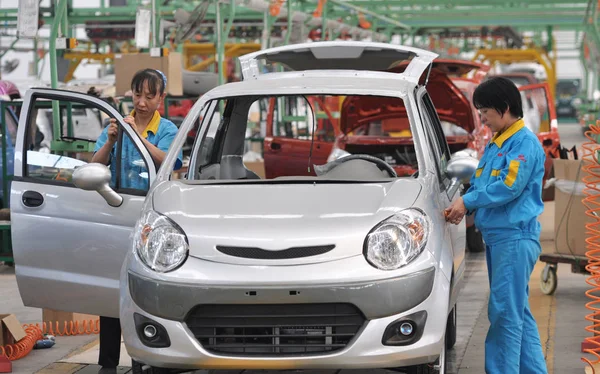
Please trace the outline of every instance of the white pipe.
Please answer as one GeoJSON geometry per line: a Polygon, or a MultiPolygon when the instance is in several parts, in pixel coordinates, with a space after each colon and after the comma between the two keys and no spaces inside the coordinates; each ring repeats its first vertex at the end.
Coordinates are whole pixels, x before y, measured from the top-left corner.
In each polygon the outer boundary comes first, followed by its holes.
{"type": "MultiPolygon", "coordinates": [[[[326,26],[331,29],[338,31],[347,31],[350,35],[363,37],[361,38],[371,37],[373,41],[387,41],[387,35],[353,26],[333,20],[328,20],[326,26]]],[[[269,2],[264,0],[236,0],[236,4],[260,12],[269,12],[269,2]]],[[[313,26],[317,26],[322,25],[322,17],[314,17],[306,13],[298,11],[294,11],[292,14],[292,20],[299,22],[307,22],[313,26]]],[[[283,5],[280,10],[280,16],[287,14],[287,8],[283,5]]]]}

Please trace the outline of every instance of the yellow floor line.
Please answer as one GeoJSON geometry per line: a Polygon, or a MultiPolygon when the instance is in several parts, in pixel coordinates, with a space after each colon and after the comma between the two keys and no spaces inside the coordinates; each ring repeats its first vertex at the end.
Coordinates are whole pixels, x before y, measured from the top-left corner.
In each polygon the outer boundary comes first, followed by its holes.
{"type": "Polygon", "coordinates": [[[36,372],[36,374],[70,374],[75,373],[85,367],[85,365],[76,364],[68,363],[54,363],[36,372]]]}
{"type": "Polygon", "coordinates": [[[544,295],[541,291],[540,286],[540,280],[542,271],[545,265],[544,263],[538,263],[535,267],[530,280],[529,287],[530,296],[529,300],[532,313],[537,323],[540,336],[546,359],[547,366],[549,374],[554,374],[554,345],[556,325],[556,297],[544,295]]]}
{"type": "Polygon", "coordinates": [[[77,355],[90,349],[94,347],[99,344],[99,338],[98,338],[86,344],[85,345],[74,350],[61,359],[65,360],[77,355]]]}

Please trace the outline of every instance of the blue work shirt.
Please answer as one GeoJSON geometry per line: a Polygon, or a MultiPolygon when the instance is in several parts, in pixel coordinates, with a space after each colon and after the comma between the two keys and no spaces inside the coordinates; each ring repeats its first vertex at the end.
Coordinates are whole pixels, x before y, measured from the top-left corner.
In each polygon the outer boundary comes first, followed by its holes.
{"type": "MultiPolygon", "coordinates": [[[[123,138],[121,164],[121,169],[120,188],[134,189],[147,191],[149,189],[148,170],[143,158],[130,137],[124,133],[123,138]]],[[[142,134],[148,141],[164,152],[167,152],[178,130],[175,124],[168,120],[161,117],[157,110],[148,125],[142,134]]],[[[115,143],[110,155],[110,159],[109,163],[112,176],[111,184],[114,188],[116,184],[117,168],[116,154],[118,143],[115,143]]],[[[107,131],[109,126],[107,126],[96,141],[94,153],[96,152],[105,144],[108,139],[107,131]]],[[[177,170],[181,168],[183,155],[181,149],[173,170],[177,170]]],[[[135,111],[132,111],[131,115],[135,116],[135,111]]]]}
{"type": "Polygon", "coordinates": [[[464,204],[469,212],[475,212],[475,225],[482,233],[484,239],[489,245],[504,239],[532,239],[539,240],[540,226],[537,217],[543,212],[542,187],[544,172],[545,153],[536,135],[525,127],[524,121],[519,119],[501,134],[496,134],[487,146],[476,171],[471,180],[471,186],[463,198],[464,204]]]}

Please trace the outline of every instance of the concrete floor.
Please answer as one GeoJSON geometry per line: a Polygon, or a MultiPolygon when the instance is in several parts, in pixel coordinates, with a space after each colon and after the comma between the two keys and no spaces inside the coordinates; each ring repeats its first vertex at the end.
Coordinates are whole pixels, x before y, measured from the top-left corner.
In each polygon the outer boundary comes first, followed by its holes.
{"type": "MultiPolygon", "coordinates": [[[[585,276],[571,273],[570,265],[559,265],[558,270],[559,286],[554,296],[542,295],[539,286],[539,280],[544,264],[538,263],[531,278],[530,289],[530,301],[539,329],[546,357],[549,373],[564,374],[583,373],[586,365],[581,361],[581,343],[589,334],[585,331],[587,310],[584,305],[589,301],[584,292],[590,288],[585,282],[585,276]]],[[[484,254],[469,254],[467,258],[466,284],[459,298],[458,307],[458,337],[456,346],[450,353],[449,374],[465,374],[484,373],[484,341],[488,326],[486,305],[489,291],[484,254]]],[[[28,356],[13,363],[13,373],[26,374],[37,373],[41,374],[72,373],[84,374],[97,373],[98,367],[92,364],[97,360],[97,336],[57,337],[57,344],[50,349],[32,351],[28,356]]],[[[41,310],[24,307],[19,296],[13,268],[0,265],[0,298],[2,305],[0,313],[14,313],[22,323],[32,323],[41,321],[41,310]]],[[[543,230],[542,239],[543,251],[549,253],[555,251],[552,240],[553,231],[554,203],[548,203],[544,213],[540,218],[543,230]]],[[[581,144],[584,138],[577,124],[561,123],[559,127],[563,144],[568,147],[581,144]]],[[[385,370],[345,370],[340,373],[357,373],[384,374],[385,370]]],[[[130,373],[127,354],[123,352],[123,366],[118,373],[130,373]]],[[[306,374],[336,373],[335,369],[329,371],[301,371],[306,374]]],[[[210,371],[214,373],[237,373],[240,371],[210,371]]],[[[263,373],[276,374],[276,371],[259,371],[263,373]]],[[[258,371],[244,371],[245,374],[254,374],[258,371]]]]}

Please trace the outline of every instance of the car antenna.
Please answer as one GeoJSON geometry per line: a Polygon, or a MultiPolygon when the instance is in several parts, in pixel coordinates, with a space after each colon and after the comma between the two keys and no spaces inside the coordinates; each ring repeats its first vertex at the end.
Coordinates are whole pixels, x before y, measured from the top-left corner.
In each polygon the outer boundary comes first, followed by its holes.
{"type": "Polygon", "coordinates": [[[313,121],[311,139],[311,145],[309,153],[308,166],[308,172],[310,175],[311,169],[311,164],[313,148],[314,144],[315,128],[316,122],[316,118],[313,107],[312,106],[310,102],[307,98],[308,97],[304,96],[305,99],[308,104],[308,105],[311,110],[313,121]]]}
{"type": "Polygon", "coordinates": [[[432,63],[430,63],[429,66],[427,73],[427,74],[424,85],[425,86],[427,85],[429,78],[432,67],[432,63]]]}

